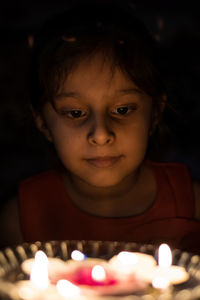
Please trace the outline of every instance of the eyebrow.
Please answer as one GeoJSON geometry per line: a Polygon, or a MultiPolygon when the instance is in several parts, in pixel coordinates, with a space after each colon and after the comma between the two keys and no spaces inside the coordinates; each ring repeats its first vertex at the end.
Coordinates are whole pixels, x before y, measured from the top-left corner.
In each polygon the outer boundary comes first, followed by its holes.
{"type": "MultiPolygon", "coordinates": [[[[121,89],[116,91],[116,96],[117,94],[121,95],[138,94],[143,94],[144,92],[138,88],[130,88],[126,89],[121,89]]],[[[58,100],[62,98],[80,97],[81,97],[81,94],[76,92],[70,91],[66,91],[64,92],[63,92],[55,96],[55,100],[58,100]]]]}
{"type": "Polygon", "coordinates": [[[58,100],[61,98],[65,98],[63,97],[67,98],[80,96],[80,93],[74,92],[68,91],[70,92],[64,91],[66,92],[63,92],[59,94],[58,93],[55,97],[56,100],[58,100]]]}
{"type": "Polygon", "coordinates": [[[130,94],[143,94],[144,93],[141,89],[137,88],[132,88],[128,89],[121,89],[117,91],[117,93],[125,95],[130,94]]]}

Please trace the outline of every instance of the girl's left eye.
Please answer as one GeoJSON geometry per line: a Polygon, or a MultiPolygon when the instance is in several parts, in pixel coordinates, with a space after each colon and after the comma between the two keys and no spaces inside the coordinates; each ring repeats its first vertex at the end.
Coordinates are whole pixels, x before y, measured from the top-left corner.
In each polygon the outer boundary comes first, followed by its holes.
{"type": "Polygon", "coordinates": [[[72,119],[77,119],[85,116],[86,114],[87,113],[81,110],[77,110],[73,109],[75,110],[64,111],[62,114],[67,116],[68,117],[72,119]]]}
{"type": "Polygon", "coordinates": [[[129,113],[134,110],[136,110],[136,106],[120,106],[122,107],[118,107],[113,110],[112,113],[119,115],[125,115],[129,113]]]}

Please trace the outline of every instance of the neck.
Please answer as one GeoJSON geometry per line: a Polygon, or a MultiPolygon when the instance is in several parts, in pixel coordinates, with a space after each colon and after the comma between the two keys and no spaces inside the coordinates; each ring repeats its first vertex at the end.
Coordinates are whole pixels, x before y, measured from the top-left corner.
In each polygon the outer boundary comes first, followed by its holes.
{"type": "Polygon", "coordinates": [[[145,184],[145,190],[143,184],[144,184],[149,174],[146,169],[143,165],[142,167],[135,172],[126,177],[124,180],[117,185],[110,187],[98,187],[92,186],[82,181],[78,178],[71,177],[67,175],[64,175],[64,182],[68,193],[74,203],[80,208],[84,211],[98,216],[110,217],[114,217],[127,216],[141,213],[147,207],[146,200],[147,197],[144,197],[144,189],[146,196],[146,191],[149,191],[145,184]]]}

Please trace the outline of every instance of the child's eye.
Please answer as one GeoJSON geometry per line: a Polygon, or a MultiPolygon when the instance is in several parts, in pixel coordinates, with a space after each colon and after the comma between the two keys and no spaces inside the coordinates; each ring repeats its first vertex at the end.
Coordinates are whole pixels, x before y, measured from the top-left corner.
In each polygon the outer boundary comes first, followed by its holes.
{"type": "Polygon", "coordinates": [[[85,112],[81,110],[72,110],[68,111],[61,112],[63,113],[61,114],[65,115],[70,118],[75,119],[80,118],[86,115],[86,112],[85,112]]]}
{"type": "Polygon", "coordinates": [[[113,110],[112,113],[119,115],[125,115],[129,113],[134,110],[136,110],[136,106],[120,106],[122,107],[118,107],[113,110]]]}

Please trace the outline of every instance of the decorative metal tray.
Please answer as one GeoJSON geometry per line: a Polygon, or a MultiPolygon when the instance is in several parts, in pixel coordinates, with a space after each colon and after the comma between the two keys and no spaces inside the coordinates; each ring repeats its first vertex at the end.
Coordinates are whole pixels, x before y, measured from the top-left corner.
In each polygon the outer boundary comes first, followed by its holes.
{"type": "MultiPolygon", "coordinates": [[[[65,241],[51,241],[42,243],[38,242],[31,244],[25,243],[16,247],[6,248],[0,251],[0,300],[6,300],[11,299],[8,293],[9,284],[12,285],[19,280],[26,279],[26,275],[21,271],[21,263],[25,260],[33,257],[38,250],[42,250],[46,253],[48,257],[56,257],[65,261],[71,258],[71,252],[74,250],[80,250],[89,257],[94,257],[98,258],[109,259],[114,255],[122,251],[134,251],[149,254],[156,258],[157,258],[157,248],[152,245],[145,245],[133,243],[113,242],[91,241],[85,241],[67,240],[65,241]]],[[[182,284],[174,286],[171,290],[166,293],[159,293],[152,290],[139,295],[132,295],[121,297],[110,297],[108,299],[147,300],[173,300],[171,299],[180,300],[195,300],[200,299],[200,258],[198,255],[194,255],[187,252],[182,252],[177,249],[172,250],[173,260],[173,264],[185,267],[186,271],[190,274],[190,279],[186,282],[182,284]]],[[[104,300],[108,298],[104,296],[104,300]]]]}

